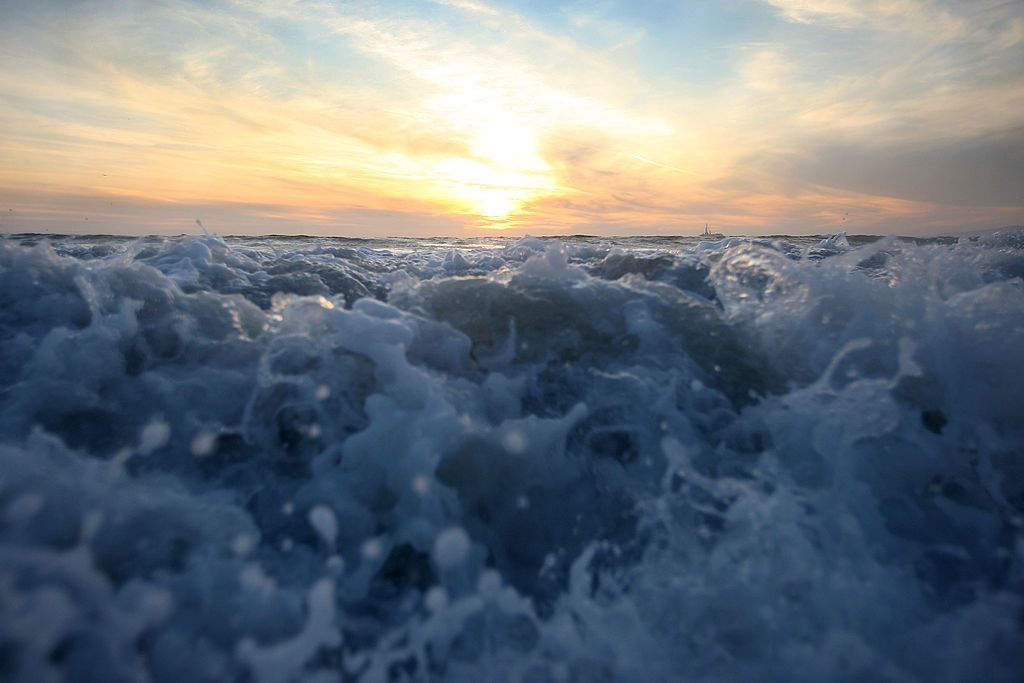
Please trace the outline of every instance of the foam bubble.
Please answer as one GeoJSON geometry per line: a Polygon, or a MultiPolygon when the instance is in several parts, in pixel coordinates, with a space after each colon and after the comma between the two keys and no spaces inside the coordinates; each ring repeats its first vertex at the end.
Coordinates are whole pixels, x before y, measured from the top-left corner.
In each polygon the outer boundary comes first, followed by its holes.
{"type": "Polygon", "coordinates": [[[521,455],[527,451],[528,447],[528,441],[526,436],[522,431],[511,429],[502,434],[502,443],[504,447],[510,454],[517,455],[521,455]]]}
{"type": "Polygon", "coordinates": [[[430,490],[430,480],[425,476],[421,475],[417,475],[413,477],[410,485],[413,491],[419,495],[424,495],[430,490]]]}
{"type": "Polygon", "coordinates": [[[333,511],[325,505],[319,505],[311,509],[308,516],[310,523],[318,533],[325,544],[329,547],[334,547],[338,531],[337,520],[333,511]]]}
{"type": "Polygon", "coordinates": [[[239,556],[245,556],[251,553],[255,547],[256,541],[254,537],[250,534],[243,533],[237,535],[232,541],[231,547],[233,552],[239,556]]]}
{"type": "Polygon", "coordinates": [[[470,549],[470,538],[461,527],[450,527],[439,534],[434,543],[432,555],[435,561],[440,567],[445,568],[456,566],[464,561],[470,549]]]}
{"type": "Polygon", "coordinates": [[[384,550],[384,543],[378,538],[372,538],[365,541],[360,548],[361,554],[366,561],[376,561],[382,557],[384,550]]]}
{"type": "Polygon", "coordinates": [[[140,433],[138,449],[141,454],[148,455],[166,446],[170,439],[171,433],[170,425],[166,421],[159,418],[155,418],[146,423],[140,433]]]}
{"type": "Polygon", "coordinates": [[[442,587],[434,586],[428,590],[424,598],[424,603],[428,610],[435,613],[439,612],[445,608],[448,604],[448,597],[446,592],[442,587]]]}
{"type": "Polygon", "coordinates": [[[199,432],[193,439],[190,446],[190,450],[193,455],[197,457],[205,457],[213,454],[216,449],[216,435],[209,432],[199,432]]]}

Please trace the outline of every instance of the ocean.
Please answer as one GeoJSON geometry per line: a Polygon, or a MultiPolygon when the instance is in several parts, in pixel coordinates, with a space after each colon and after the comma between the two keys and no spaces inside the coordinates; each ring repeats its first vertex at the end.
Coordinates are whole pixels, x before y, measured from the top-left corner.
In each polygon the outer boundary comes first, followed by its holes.
{"type": "Polygon", "coordinates": [[[1021,681],[1024,667],[1024,228],[971,237],[919,240],[848,236],[733,238],[710,241],[686,237],[413,239],[146,237],[8,235],[0,239],[0,679],[15,681],[251,681],[255,683],[419,681],[1021,681]]]}

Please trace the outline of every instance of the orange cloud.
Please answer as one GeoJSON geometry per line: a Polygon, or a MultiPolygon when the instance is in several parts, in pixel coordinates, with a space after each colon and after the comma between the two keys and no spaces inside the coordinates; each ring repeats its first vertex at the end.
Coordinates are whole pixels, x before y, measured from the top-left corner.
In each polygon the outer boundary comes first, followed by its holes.
{"type": "MultiPolygon", "coordinates": [[[[237,226],[268,219],[376,228],[351,221],[375,215],[448,216],[457,230],[578,231],[696,231],[706,222],[737,230],[824,229],[855,209],[865,224],[883,229],[908,219],[928,224],[949,206],[879,195],[776,175],[761,160],[771,155],[807,155],[812,140],[830,136],[852,145],[861,141],[918,142],[941,136],[982,136],[1020,126],[1024,77],[974,81],[959,76],[965,67],[949,54],[934,55],[933,42],[908,28],[899,48],[916,60],[884,65],[867,73],[840,65],[823,79],[819,53],[790,45],[780,38],[726,46],[733,62],[716,83],[679,80],[675,89],[646,85],[639,61],[661,28],[592,12],[565,15],[569,33],[553,31],[522,14],[476,1],[440,0],[410,14],[371,3],[284,3],[238,0],[222,8],[132,5],[130,12],[75,9],[58,26],[23,19],[18,31],[0,29],[19,67],[0,69],[0,157],[0,185],[16,205],[39,211],[39,197],[69,203],[68,216],[92,205],[82,197],[151,203],[160,217],[175,207],[235,207],[237,226]],[[594,50],[567,35],[589,31],[603,47],[594,50]]],[[[772,1],[786,22],[827,23],[851,31],[874,31],[874,15],[846,0],[772,1]]],[[[984,34],[993,40],[979,60],[995,73],[1020,46],[1021,22],[980,27],[954,16],[951,41],[984,34]]],[[[908,0],[912,21],[927,15],[925,0],[908,0]]],[[[985,217],[1013,215],[1006,207],[989,207],[985,217]]]]}

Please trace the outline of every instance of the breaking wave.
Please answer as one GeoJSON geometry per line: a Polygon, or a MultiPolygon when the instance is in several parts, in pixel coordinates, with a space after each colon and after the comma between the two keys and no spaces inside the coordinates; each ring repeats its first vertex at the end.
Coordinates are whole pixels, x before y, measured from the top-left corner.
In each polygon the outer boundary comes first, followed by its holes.
{"type": "Polygon", "coordinates": [[[446,681],[1020,680],[1024,657],[1024,230],[956,242],[828,239],[430,240],[6,237],[0,247],[0,677],[20,681],[446,681]]]}

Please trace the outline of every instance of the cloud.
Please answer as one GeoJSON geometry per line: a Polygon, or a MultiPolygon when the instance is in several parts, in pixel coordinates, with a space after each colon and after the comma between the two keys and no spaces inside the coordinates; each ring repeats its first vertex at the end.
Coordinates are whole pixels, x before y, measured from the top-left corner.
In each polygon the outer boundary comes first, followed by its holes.
{"type": "MultiPolygon", "coordinates": [[[[698,46],[681,39],[658,5],[581,1],[559,7],[453,0],[418,2],[221,0],[215,3],[90,0],[72,3],[41,1],[0,5],[0,91],[0,189],[26,198],[39,215],[80,214],[85,196],[151,208],[153,229],[172,229],[165,208],[205,207],[225,221],[233,210],[238,224],[267,225],[291,215],[297,222],[371,231],[361,220],[346,221],[357,209],[412,230],[416,215],[431,225],[447,214],[450,230],[496,227],[577,231],[588,225],[645,232],[688,229],[706,221],[751,230],[830,225],[836,207],[860,203],[875,225],[916,215],[923,226],[951,206],[986,208],[993,220],[1013,209],[1013,186],[1024,186],[1018,154],[1024,122],[1024,23],[1018,3],[929,0],[763,0],[753,3],[671,5],[701,39],[698,46]]],[[[140,207],[130,220],[145,221],[140,207]]]]}
{"type": "Polygon", "coordinates": [[[433,213],[423,207],[413,210],[385,210],[354,205],[325,208],[306,207],[268,202],[187,201],[179,202],[155,201],[146,197],[108,196],[94,193],[78,194],[0,190],[0,231],[6,233],[29,232],[116,234],[138,234],[142,232],[173,234],[195,234],[198,230],[195,220],[200,219],[209,231],[222,235],[293,234],[322,235],[352,234],[374,236],[434,236],[465,232],[468,226],[465,220],[457,216],[433,213]]]}
{"type": "Polygon", "coordinates": [[[780,91],[784,90],[792,73],[792,67],[777,50],[763,49],[757,51],[745,62],[741,68],[742,77],[748,87],[758,91],[780,91]]]}
{"type": "Polygon", "coordinates": [[[905,142],[901,144],[869,144],[828,140],[810,141],[799,155],[752,160],[766,170],[788,179],[790,184],[811,184],[848,190],[874,196],[883,196],[947,206],[1024,208],[1024,127],[1010,132],[964,139],[905,142]]]}
{"type": "Polygon", "coordinates": [[[968,25],[966,21],[935,3],[924,0],[763,0],[782,12],[789,21],[808,24],[819,22],[845,28],[868,26],[876,30],[924,34],[943,39],[949,39],[963,33],[968,25]]]}

